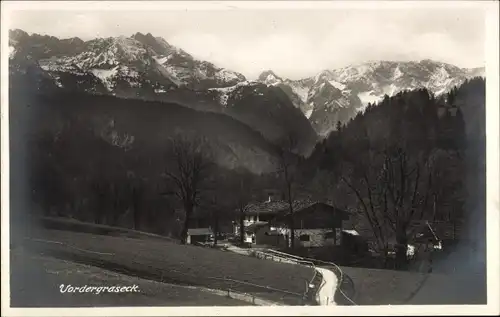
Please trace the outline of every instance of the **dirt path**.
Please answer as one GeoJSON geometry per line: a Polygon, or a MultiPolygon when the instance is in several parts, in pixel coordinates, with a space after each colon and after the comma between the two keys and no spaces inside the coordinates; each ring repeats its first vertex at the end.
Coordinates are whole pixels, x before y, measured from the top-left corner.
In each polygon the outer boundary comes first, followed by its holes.
{"type": "Polygon", "coordinates": [[[324,282],[317,295],[317,300],[320,305],[327,306],[337,305],[334,300],[335,293],[337,289],[337,285],[338,281],[337,277],[334,272],[328,269],[316,267],[316,268],[322,275],[324,282]]]}

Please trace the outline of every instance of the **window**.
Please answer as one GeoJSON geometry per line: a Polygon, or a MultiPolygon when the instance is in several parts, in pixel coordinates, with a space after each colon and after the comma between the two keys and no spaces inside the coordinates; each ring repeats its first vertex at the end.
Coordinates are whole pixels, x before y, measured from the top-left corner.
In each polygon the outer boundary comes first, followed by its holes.
{"type": "Polygon", "coordinates": [[[301,235],[300,234],[299,240],[305,242],[310,241],[310,236],[305,234],[301,235]]]}

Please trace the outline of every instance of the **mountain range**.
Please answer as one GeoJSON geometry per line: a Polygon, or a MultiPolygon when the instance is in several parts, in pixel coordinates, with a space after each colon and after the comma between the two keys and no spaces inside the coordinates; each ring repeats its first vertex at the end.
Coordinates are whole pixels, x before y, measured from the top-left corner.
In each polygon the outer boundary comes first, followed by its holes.
{"type": "MultiPolygon", "coordinates": [[[[219,67],[210,62],[197,59],[187,52],[168,43],[165,39],[148,34],[137,33],[130,36],[101,38],[85,41],[78,38],[60,39],[52,36],[32,34],[16,29],[9,32],[9,69],[11,86],[16,85],[39,92],[64,92],[114,96],[123,99],[159,101],[170,105],[174,104],[193,109],[193,118],[201,118],[199,112],[213,112],[235,120],[254,131],[273,146],[278,146],[292,134],[298,139],[294,152],[307,156],[320,138],[326,137],[340,123],[346,123],[369,104],[378,102],[386,95],[390,96],[404,90],[426,88],[437,95],[442,94],[471,77],[484,76],[484,68],[465,69],[445,63],[429,60],[405,62],[389,61],[373,61],[336,69],[322,71],[314,76],[297,80],[282,78],[270,70],[264,71],[256,80],[249,80],[243,75],[235,71],[219,67]]],[[[259,148],[268,148],[259,141],[259,148]]]]}
{"type": "Polygon", "coordinates": [[[299,80],[283,79],[270,70],[263,72],[258,79],[267,84],[281,87],[289,96],[296,106],[300,108],[309,120],[319,135],[325,136],[335,128],[337,122],[345,123],[358,112],[364,110],[369,103],[376,103],[382,100],[385,95],[392,96],[401,91],[425,88],[437,95],[440,95],[459,85],[469,78],[480,76],[484,77],[485,67],[467,69],[444,63],[427,59],[417,62],[373,61],[332,70],[325,70],[312,77],[299,80]]]}
{"type": "Polygon", "coordinates": [[[280,143],[292,133],[299,137],[295,151],[300,154],[310,153],[318,137],[308,120],[294,105],[281,89],[256,82],[248,83],[243,75],[229,70],[217,67],[211,63],[197,60],[187,53],[170,45],[163,39],[147,34],[137,33],[130,37],[123,37],[99,39],[84,42],[76,38],[61,40],[50,36],[30,35],[20,30],[12,30],[10,34],[10,78],[13,83],[19,80],[32,82],[29,86],[45,92],[53,90],[109,95],[126,98],[171,102],[197,110],[221,113],[240,121],[261,134],[272,143],[280,143]]]}

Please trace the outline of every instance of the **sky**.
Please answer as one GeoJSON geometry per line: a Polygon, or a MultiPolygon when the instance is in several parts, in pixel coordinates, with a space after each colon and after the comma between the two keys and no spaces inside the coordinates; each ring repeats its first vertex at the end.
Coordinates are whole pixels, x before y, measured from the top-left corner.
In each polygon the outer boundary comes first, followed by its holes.
{"type": "Polygon", "coordinates": [[[185,50],[197,58],[210,61],[219,66],[240,72],[250,79],[255,79],[262,71],[270,69],[280,76],[292,79],[297,79],[312,76],[322,70],[342,67],[371,60],[412,60],[431,59],[456,65],[460,67],[479,67],[485,65],[485,15],[483,9],[461,8],[451,8],[346,9],[336,8],[319,9],[312,7],[306,10],[280,9],[267,9],[263,10],[234,8],[226,10],[146,10],[122,11],[114,10],[100,11],[54,10],[36,11],[24,10],[12,12],[10,16],[10,29],[18,28],[30,33],[47,34],[62,38],[77,37],[87,40],[98,37],[121,36],[130,36],[136,32],[147,33],[162,37],[168,42],[185,50]]]}

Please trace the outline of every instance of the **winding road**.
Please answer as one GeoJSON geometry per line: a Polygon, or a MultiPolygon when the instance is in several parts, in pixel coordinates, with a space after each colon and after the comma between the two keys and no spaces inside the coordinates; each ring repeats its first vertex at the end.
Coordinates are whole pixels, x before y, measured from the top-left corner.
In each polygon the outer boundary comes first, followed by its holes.
{"type": "Polygon", "coordinates": [[[338,281],[336,274],[330,270],[324,268],[316,267],[315,269],[321,273],[323,278],[324,282],[319,290],[316,298],[319,304],[324,306],[328,306],[337,305],[334,299],[338,281]]]}

